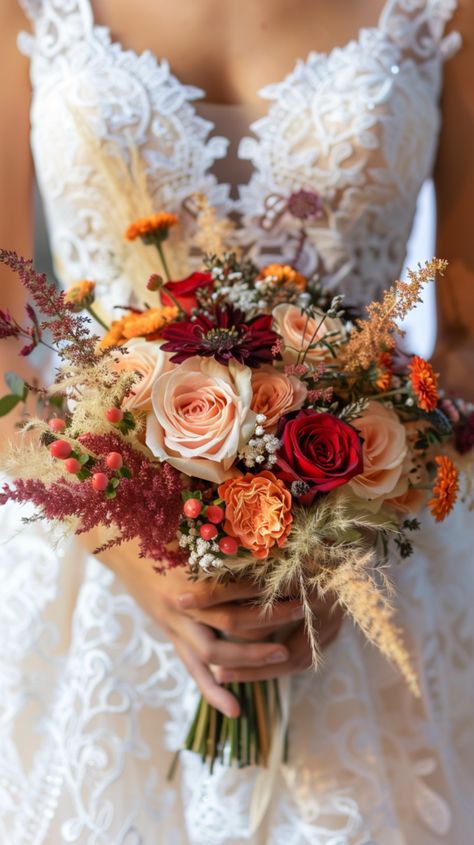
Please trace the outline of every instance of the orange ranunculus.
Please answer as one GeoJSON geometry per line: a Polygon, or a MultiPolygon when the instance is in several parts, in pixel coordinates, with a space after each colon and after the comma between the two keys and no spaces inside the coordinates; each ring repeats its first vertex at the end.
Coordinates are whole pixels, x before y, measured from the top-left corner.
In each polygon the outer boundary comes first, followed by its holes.
{"type": "Polygon", "coordinates": [[[257,475],[247,474],[239,478],[229,479],[218,487],[219,496],[225,501],[225,517],[224,529],[229,535],[236,538],[242,546],[250,551],[254,558],[263,559],[267,557],[271,548],[276,544],[283,545],[290,531],[293,517],[291,512],[292,498],[290,493],[282,482],[270,471],[263,471],[257,475]]]}

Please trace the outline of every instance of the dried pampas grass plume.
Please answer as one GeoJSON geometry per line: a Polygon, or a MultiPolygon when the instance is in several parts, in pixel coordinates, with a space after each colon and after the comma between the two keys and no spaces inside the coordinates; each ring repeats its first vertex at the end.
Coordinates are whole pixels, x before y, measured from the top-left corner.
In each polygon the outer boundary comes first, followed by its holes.
{"type": "MultiPolygon", "coordinates": [[[[130,290],[139,302],[146,298],[146,284],[151,274],[157,272],[158,260],[156,251],[138,240],[133,245],[125,241],[123,234],[133,220],[152,215],[155,210],[148,186],[144,162],[137,148],[130,140],[125,157],[118,148],[114,150],[92,130],[83,113],[70,105],[70,111],[77,131],[81,140],[81,148],[90,172],[88,179],[89,186],[97,183],[97,189],[94,193],[95,212],[100,228],[97,235],[107,247],[118,275],[129,282],[130,290]]],[[[99,261],[97,271],[97,281],[104,285],[108,280],[100,277],[101,266],[99,261]]],[[[172,266],[172,250],[169,250],[168,257],[172,266]]]]}
{"type": "MultiPolygon", "coordinates": [[[[191,196],[197,210],[196,217],[196,223],[197,229],[194,239],[194,244],[206,255],[222,255],[229,249],[231,236],[236,226],[228,219],[219,219],[215,208],[211,206],[208,199],[204,193],[197,193],[191,196]]],[[[231,249],[237,254],[234,244],[231,249]]]]}
{"type": "Polygon", "coordinates": [[[234,559],[227,564],[232,574],[254,578],[262,588],[263,611],[269,610],[277,600],[296,593],[302,601],[305,613],[305,621],[315,668],[321,661],[311,601],[312,594],[317,593],[321,598],[334,596],[335,603],[340,605],[375,646],[399,669],[415,694],[419,695],[418,681],[402,639],[401,632],[395,621],[395,610],[390,600],[393,590],[382,566],[378,566],[377,539],[398,533],[398,528],[389,515],[383,512],[373,514],[358,509],[345,493],[339,492],[325,498],[309,509],[295,508],[292,530],[283,548],[255,566],[254,559],[234,559]]]}

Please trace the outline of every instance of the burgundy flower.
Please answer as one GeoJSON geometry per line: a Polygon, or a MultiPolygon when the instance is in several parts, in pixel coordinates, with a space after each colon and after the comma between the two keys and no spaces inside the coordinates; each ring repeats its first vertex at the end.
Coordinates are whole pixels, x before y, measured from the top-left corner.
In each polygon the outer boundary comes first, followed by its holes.
{"type": "Polygon", "coordinates": [[[292,486],[292,492],[299,497],[299,504],[310,505],[318,492],[328,492],[344,484],[363,471],[362,443],[359,435],[354,428],[342,420],[329,413],[320,413],[309,409],[300,411],[296,417],[288,421],[282,420],[280,437],[283,443],[277,454],[277,462],[273,473],[292,486]]]}
{"type": "Polygon", "coordinates": [[[465,454],[471,450],[474,446],[474,412],[472,412],[464,423],[456,429],[455,438],[455,442],[456,448],[460,454],[465,454]]]}
{"type": "Polygon", "coordinates": [[[291,194],[288,200],[288,211],[296,218],[303,220],[320,217],[322,213],[323,208],[321,200],[317,193],[304,190],[300,190],[291,194]]]}
{"type": "Polygon", "coordinates": [[[211,290],[214,283],[211,272],[194,272],[190,276],[178,281],[170,281],[165,284],[161,291],[161,301],[163,305],[168,306],[173,305],[174,301],[167,294],[167,292],[171,293],[175,299],[187,314],[190,314],[194,308],[196,308],[198,303],[196,293],[201,288],[207,288],[211,290]]]}
{"type": "Polygon", "coordinates": [[[165,342],[162,346],[163,351],[174,353],[170,359],[174,363],[178,364],[193,356],[215,357],[218,362],[226,366],[231,358],[250,367],[257,367],[261,364],[271,362],[274,356],[272,350],[278,339],[278,335],[272,329],[272,315],[259,316],[249,321],[245,321],[243,312],[228,305],[223,307],[217,306],[212,317],[198,315],[192,319],[170,324],[161,331],[165,342]]]}

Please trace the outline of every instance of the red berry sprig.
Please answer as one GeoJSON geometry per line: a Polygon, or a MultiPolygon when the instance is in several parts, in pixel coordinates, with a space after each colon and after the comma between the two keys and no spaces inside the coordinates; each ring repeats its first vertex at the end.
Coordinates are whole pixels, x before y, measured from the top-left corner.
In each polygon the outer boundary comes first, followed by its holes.
{"type": "Polygon", "coordinates": [[[224,532],[223,524],[225,519],[225,509],[221,504],[216,502],[208,504],[204,501],[201,492],[187,492],[184,494],[185,500],[183,506],[183,512],[187,520],[197,521],[196,527],[201,538],[209,542],[213,541],[217,542],[220,553],[227,556],[234,555],[238,552],[239,544],[236,538],[231,537],[224,532]]]}

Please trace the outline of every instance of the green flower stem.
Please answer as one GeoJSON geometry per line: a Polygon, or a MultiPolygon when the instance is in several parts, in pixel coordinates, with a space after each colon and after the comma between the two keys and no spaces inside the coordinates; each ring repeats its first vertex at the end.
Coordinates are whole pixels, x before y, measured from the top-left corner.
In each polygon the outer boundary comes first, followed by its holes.
{"type": "Polygon", "coordinates": [[[166,259],[163,247],[162,240],[157,240],[156,243],[157,248],[165,274],[167,281],[171,281],[171,276],[169,268],[166,259]]]}
{"type": "Polygon", "coordinates": [[[92,307],[93,306],[86,306],[86,310],[95,321],[103,328],[107,331],[108,331],[110,327],[104,322],[92,307]]]}
{"type": "Polygon", "coordinates": [[[407,388],[400,388],[398,389],[394,389],[390,391],[383,393],[375,395],[377,400],[383,398],[387,398],[392,396],[401,395],[406,395],[412,392],[407,388]]]}

